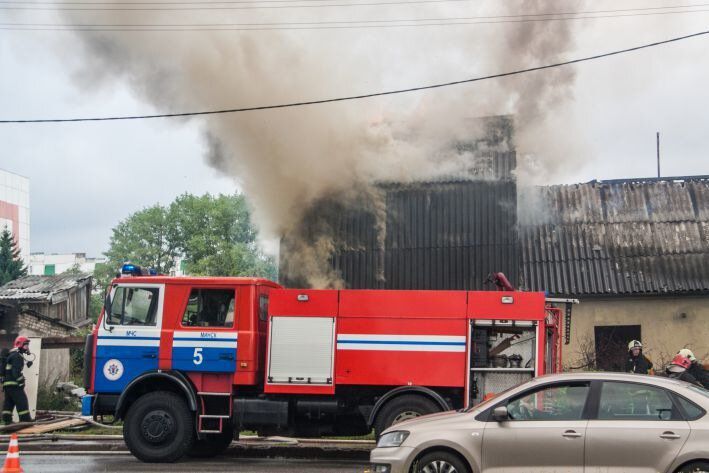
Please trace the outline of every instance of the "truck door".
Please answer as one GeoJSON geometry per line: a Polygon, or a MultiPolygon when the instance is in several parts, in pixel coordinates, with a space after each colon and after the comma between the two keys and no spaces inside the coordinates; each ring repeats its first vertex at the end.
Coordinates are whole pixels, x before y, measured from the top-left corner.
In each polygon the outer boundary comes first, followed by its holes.
{"type": "Polygon", "coordinates": [[[164,284],[125,284],[113,285],[110,296],[110,303],[98,329],[95,370],[95,388],[97,392],[108,393],[117,393],[122,391],[130,381],[146,371],[158,370],[158,355],[163,312],[164,284]]]}
{"type": "Polygon", "coordinates": [[[238,337],[236,319],[236,288],[192,288],[180,321],[174,332],[172,351],[172,368],[178,370],[196,372],[234,372],[236,368],[237,341],[238,337]]]}

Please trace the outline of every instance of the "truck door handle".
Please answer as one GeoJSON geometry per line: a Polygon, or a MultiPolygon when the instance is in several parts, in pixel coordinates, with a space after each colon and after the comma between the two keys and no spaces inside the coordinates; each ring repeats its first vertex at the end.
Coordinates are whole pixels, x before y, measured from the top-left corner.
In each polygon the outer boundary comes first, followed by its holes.
{"type": "Polygon", "coordinates": [[[234,355],[231,353],[220,353],[219,355],[219,359],[222,360],[232,360],[234,359],[234,355]]]}
{"type": "Polygon", "coordinates": [[[682,437],[681,436],[670,431],[667,431],[660,435],[660,438],[667,439],[679,439],[682,437]]]}
{"type": "Polygon", "coordinates": [[[157,358],[157,354],[150,352],[144,352],[142,355],[143,358],[148,358],[152,359],[157,358]]]}
{"type": "Polygon", "coordinates": [[[563,437],[570,438],[575,438],[582,437],[582,434],[577,432],[573,430],[566,430],[562,435],[563,437]]]}

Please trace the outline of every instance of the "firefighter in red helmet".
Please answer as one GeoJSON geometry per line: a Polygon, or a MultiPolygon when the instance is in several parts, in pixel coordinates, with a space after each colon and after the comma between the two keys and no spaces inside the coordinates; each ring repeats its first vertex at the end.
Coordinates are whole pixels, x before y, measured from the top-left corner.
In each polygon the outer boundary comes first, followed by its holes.
{"type": "Polygon", "coordinates": [[[676,354],[667,369],[667,374],[669,377],[678,379],[698,386],[702,386],[700,382],[695,377],[690,374],[689,370],[691,366],[691,360],[681,354],[676,354]]]}
{"type": "Polygon", "coordinates": [[[2,414],[2,419],[4,424],[10,424],[12,421],[12,415],[13,409],[17,409],[18,416],[21,422],[31,422],[28,400],[24,389],[25,383],[25,379],[22,371],[25,365],[24,354],[29,354],[29,345],[30,341],[27,337],[19,336],[15,339],[13,349],[10,351],[5,361],[3,382],[4,400],[2,414]]]}

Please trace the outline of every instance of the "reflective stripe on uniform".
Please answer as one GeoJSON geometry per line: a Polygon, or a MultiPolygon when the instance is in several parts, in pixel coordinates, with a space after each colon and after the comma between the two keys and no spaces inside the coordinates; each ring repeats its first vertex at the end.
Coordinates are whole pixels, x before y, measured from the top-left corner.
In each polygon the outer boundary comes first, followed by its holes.
{"type": "Polygon", "coordinates": [[[5,381],[4,383],[3,381],[3,386],[15,386],[19,384],[15,381],[5,381]]]}
{"type": "Polygon", "coordinates": [[[29,412],[29,410],[24,410],[22,411],[18,411],[18,415],[22,415],[30,413],[29,412]]]}
{"type": "Polygon", "coordinates": [[[8,414],[12,414],[12,411],[3,410],[2,413],[3,415],[8,414]]]}

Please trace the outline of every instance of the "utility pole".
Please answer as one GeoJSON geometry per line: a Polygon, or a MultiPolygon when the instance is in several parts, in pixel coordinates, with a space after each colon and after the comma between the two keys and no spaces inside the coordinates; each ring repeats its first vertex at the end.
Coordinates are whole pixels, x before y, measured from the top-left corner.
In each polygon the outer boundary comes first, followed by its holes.
{"type": "Polygon", "coordinates": [[[658,131],[656,134],[656,139],[657,159],[657,177],[659,178],[661,177],[660,162],[660,134],[658,131]]]}

